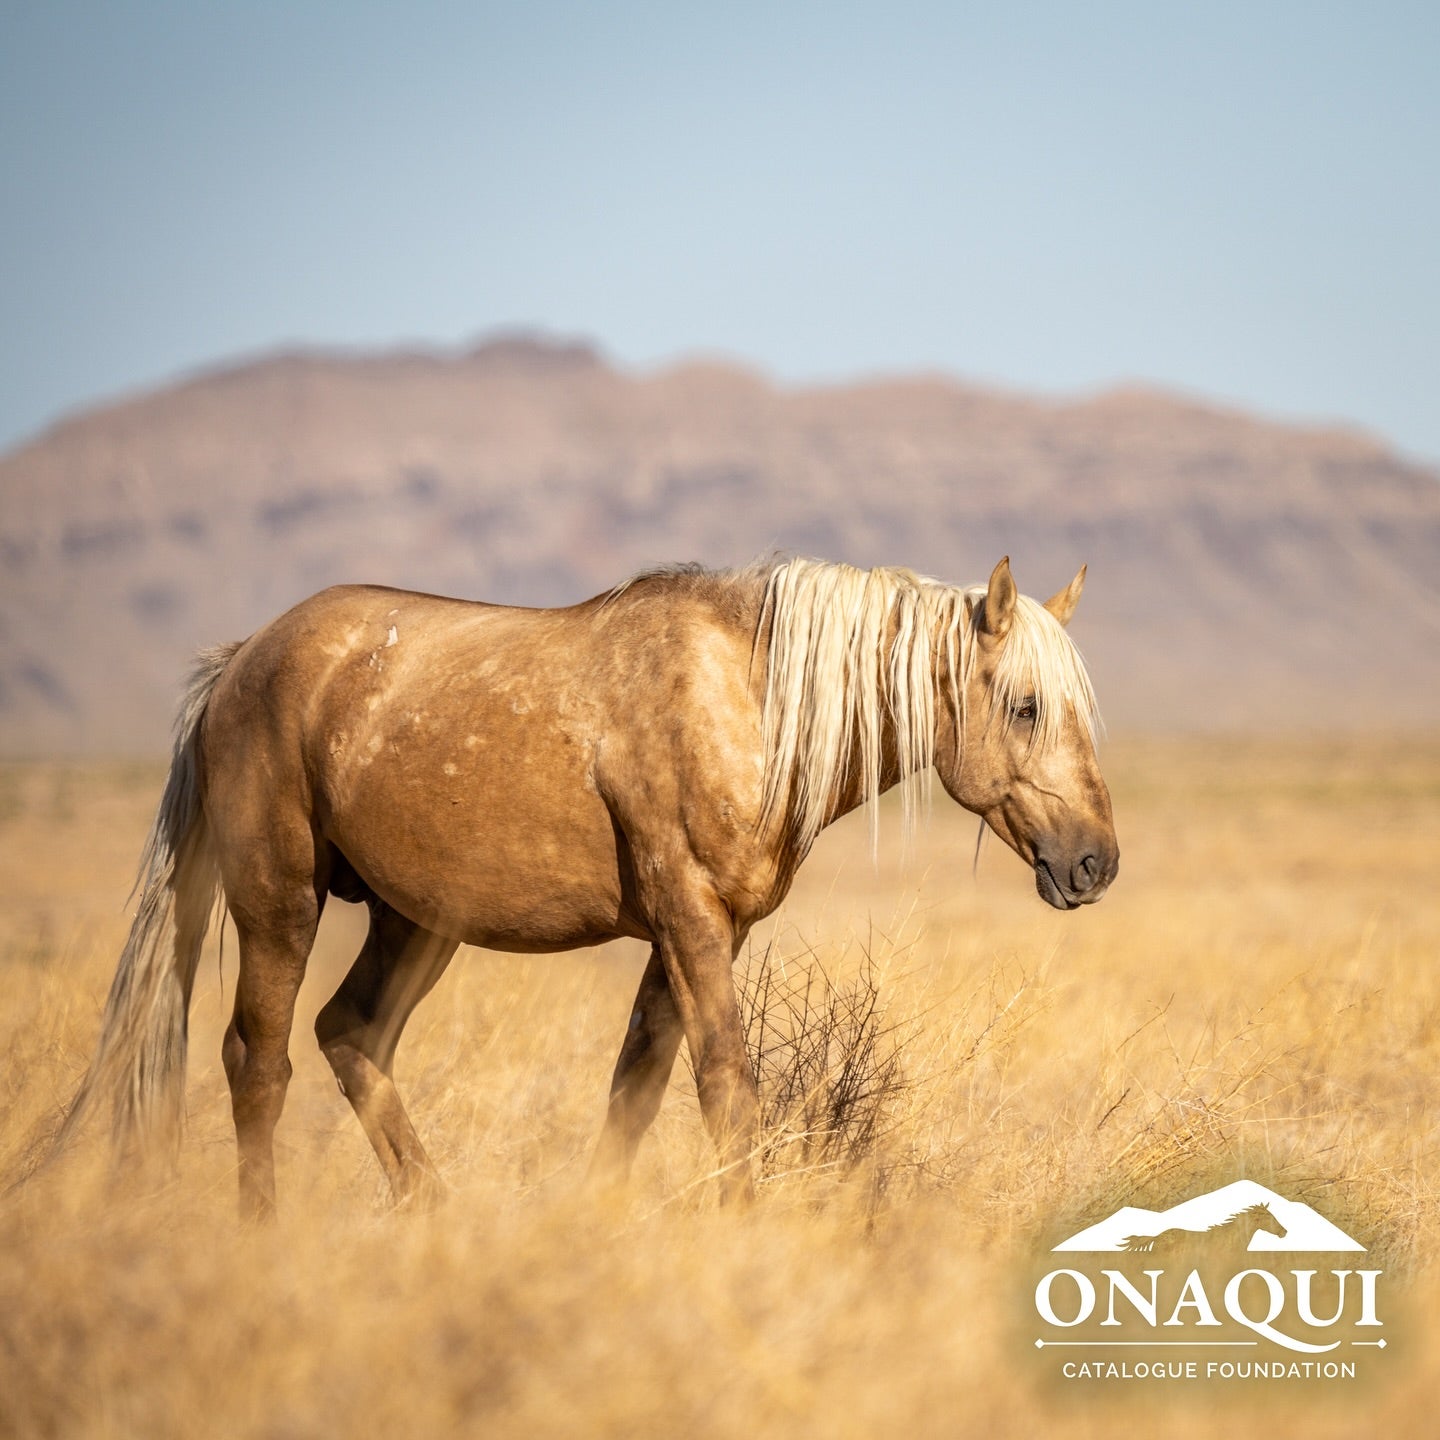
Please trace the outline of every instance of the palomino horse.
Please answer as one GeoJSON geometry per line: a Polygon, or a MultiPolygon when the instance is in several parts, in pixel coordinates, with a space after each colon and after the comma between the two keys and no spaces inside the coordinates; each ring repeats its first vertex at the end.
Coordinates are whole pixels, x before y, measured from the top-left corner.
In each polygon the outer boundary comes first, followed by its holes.
{"type": "Polygon", "coordinates": [[[747,931],[776,908],[822,827],[932,764],[952,798],[978,815],[1033,868],[1040,896],[1062,910],[1100,899],[1118,868],[1109,797],[1094,757],[1095,699],[1080,657],[1063,630],[1079,597],[1085,571],[1043,607],[1018,593],[1005,559],[985,587],[963,590],[910,574],[795,559],[719,574],[686,567],[647,573],[573,608],[530,611],[362,586],[331,589],[305,601],[245,641],[202,654],[177,722],[173,766],[140,867],[140,905],[108,999],[97,1056],[66,1121],[69,1130],[97,1097],[112,1101],[118,1139],[179,1132],[187,1013],[199,953],[219,891],[234,921],[241,950],[233,1013],[222,1047],[237,1137],[242,1210],[266,1215],[275,1205],[272,1141],[291,1070],[287,1050],[296,996],[327,895],[367,904],[371,927],[359,957],[316,1021],[317,1039],[399,1198],[427,1195],[439,1183],[390,1078],[405,1021],[463,943],[516,952],[551,952],[637,936],[652,946],[617,1063],[595,1168],[622,1178],[658,1108],[683,1035],[693,1058],[703,1116],[720,1156],[723,1197],[748,1194],[757,1120],[756,1083],[745,1052],[730,968],[747,931]]]}

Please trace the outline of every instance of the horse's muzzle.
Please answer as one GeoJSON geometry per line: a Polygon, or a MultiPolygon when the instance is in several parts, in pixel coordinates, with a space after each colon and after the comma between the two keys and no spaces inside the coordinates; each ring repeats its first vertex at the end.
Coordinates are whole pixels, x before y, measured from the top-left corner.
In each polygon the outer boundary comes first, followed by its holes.
{"type": "Polygon", "coordinates": [[[1034,867],[1037,893],[1048,903],[1061,910],[1070,910],[1101,900],[1118,871],[1118,851],[1112,851],[1107,856],[1089,852],[1069,868],[1068,875],[1062,880],[1049,860],[1037,856],[1034,867]]]}

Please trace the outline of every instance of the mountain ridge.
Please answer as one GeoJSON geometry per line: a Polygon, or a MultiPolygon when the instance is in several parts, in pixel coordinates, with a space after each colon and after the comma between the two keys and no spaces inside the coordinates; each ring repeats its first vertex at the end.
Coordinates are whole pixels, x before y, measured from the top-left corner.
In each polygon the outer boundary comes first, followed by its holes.
{"type": "Polygon", "coordinates": [[[1088,561],[1091,574],[1075,627],[1113,730],[1303,728],[1392,730],[1440,723],[1440,479],[1357,431],[1279,425],[1228,407],[1135,385],[1060,401],[976,386],[933,374],[785,388],[734,362],[703,358],[640,374],[614,368],[593,346],[510,334],[457,350],[293,351],[210,367],[170,385],[66,418],[0,460],[0,754],[159,754],[187,655],[200,645],[241,636],[328,582],[364,580],[515,603],[568,604],[654,562],[694,559],[723,567],[777,549],[863,564],[903,564],[960,584],[980,580],[1008,552],[1022,589],[1043,597],[1088,561]]]}

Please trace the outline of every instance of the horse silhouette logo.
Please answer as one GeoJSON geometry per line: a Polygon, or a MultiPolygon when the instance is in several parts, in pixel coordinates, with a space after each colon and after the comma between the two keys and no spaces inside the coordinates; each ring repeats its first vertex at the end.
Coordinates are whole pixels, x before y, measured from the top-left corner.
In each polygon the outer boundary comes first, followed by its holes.
{"type": "Polygon", "coordinates": [[[1285,1238],[1287,1229],[1272,1212],[1269,1203],[1259,1202],[1239,1211],[1217,1224],[1202,1228],[1175,1226],[1154,1234],[1136,1234],[1125,1237],[1120,1247],[1127,1252],[1166,1255],[1181,1249],[1192,1250],[1204,1249],[1233,1253],[1248,1250],[1255,1234],[1262,1232],[1285,1238]]]}
{"type": "Polygon", "coordinates": [[[1288,1199],[1253,1180],[1240,1180],[1158,1212],[1128,1205],[1054,1246],[1055,1251],[1124,1253],[1162,1256],[1183,1251],[1188,1255],[1272,1252],[1363,1252],[1366,1248],[1308,1204],[1288,1199]]]}

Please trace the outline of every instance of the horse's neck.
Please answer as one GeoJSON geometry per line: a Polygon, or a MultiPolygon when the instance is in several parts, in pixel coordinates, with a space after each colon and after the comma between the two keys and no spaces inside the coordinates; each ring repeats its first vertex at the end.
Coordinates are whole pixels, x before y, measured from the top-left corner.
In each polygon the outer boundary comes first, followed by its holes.
{"type": "MultiPolygon", "coordinates": [[[[850,751],[843,784],[839,788],[833,804],[829,807],[824,824],[828,826],[865,803],[867,799],[858,731],[850,736],[850,751]]],[[[883,795],[909,776],[903,772],[899,762],[894,718],[887,711],[881,718],[878,793],[883,795]]]]}
{"type": "MultiPolygon", "coordinates": [[[[825,804],[820,826],[822,830],[869,800],[860,717],[853,711],[846,716],[846,760],[839,783],[835,785],[825,804]]],[[[878,708],[877,783],[873,793],[882,795],[910,776],[901,761],[896,722],[889,703],[882,698],[878,708]]],[[[955,744],[956,723],[945,687],[937,680],[932,669],[930,704],[934,727],[934,753],[955,744]]],[[[890,667],[898,637],[898,619],[892,616],[881,654],[875,660],[880,667],[890,667]]],[[[767,636],[755,646],[752,658],[752,674],[765,675],[769,670],[771,638],[767,636]]],[[[882,693],[888,688],[881,683],[882,693]]]]}

